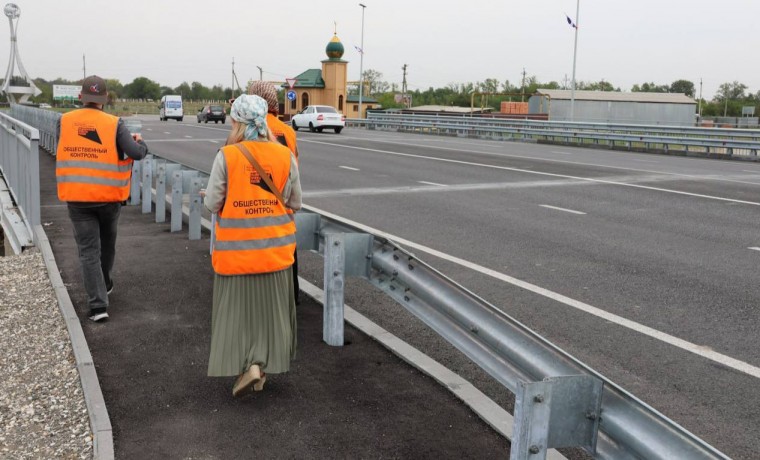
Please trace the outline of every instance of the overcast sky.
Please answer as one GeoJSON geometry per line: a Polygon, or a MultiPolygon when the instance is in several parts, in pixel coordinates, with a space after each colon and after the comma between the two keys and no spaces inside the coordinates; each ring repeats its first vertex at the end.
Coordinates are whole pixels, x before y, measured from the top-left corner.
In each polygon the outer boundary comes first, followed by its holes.
{"type": "MultiPolygon", "coordinates": [[[[752,93],[760,92],[760,62],[757,33],[760,22],[760,0],[580,0],[580,16],[576,19],[576,0],[471,0],[454,2],[446,0],[364,0],[364,69],[377,69],[389,83],[401,83],[403,64],[407,64],[409,89],[424,89],[493,78],[519,85],[523,70],[543,82],[572,79],[574,29],[566,22],[565,13],[579,25],[576,81],[607,81],[627,92],[635,83],[669,84],[678,78],[693,81],[699,94],[699,79],[703,79],[703,96],[710,99],[721,83],[736,81],[746,84],[752,93]]],[[[87,73],[120,80],[125,85],[141,75],[173,88],[184,81],[231,86],[233,57],[240,85],[259,76],[260,65],[265,80],[281,81],[311,68],[319,68],[336,21],[338,34],[346,49],[344,59],[349,61],[349,80],[357,80],[359,75],[362,11],[357,0],[213,1],[179,0],[17,0],[21,13],[18,32],[18,44],[23,64],[32,77],[81,79],[84,53],[87,73]]],[[[4,36],[0,32],[0,62],[7,62],[10,45],[7,21],[4,36]]]]}

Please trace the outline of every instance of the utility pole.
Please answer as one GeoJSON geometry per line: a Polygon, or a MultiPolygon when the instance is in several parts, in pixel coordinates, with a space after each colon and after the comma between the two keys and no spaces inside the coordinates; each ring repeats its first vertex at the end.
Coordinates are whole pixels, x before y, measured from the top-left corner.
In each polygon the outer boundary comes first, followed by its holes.
{"type": "Polygon", "coordinates": [[[403,72],[402,89],[402,101],[405,107],[408,108],[406,95],[407,89],[406,72],[407,68],[407,64],[404,64],[402,68],[403,72]]]}
{"type": "Polygon", "coordinates": [[[231,98],[233,99],[235,98],[234,94],[235,90],[234,91],[235,76],[234,63],[235,65],[234,58],[233,56],[232,61],[232,67],[231,86],[231,98]]]}
{"type": "Polygon", "coordinates": [[[256,67],[259,69],[260,75],[260,80],[263,81],[263,71],[262,67],[258,66],[256,67]]]}
{"type": "Polygon", "coordinates": [[[522,93],[521,102],[524,102],[525,88],[525,83],[526,73],[525,68],[523,68],[522,77],[522,93]]]}
{"type": "Polygon", "coordinates": [[[83,53],[83,79],[86,78],[87,74],[86,73],[86,63],[85,56],[83,53]]]}
{"type": "Polygon", "coordinates": [[[700,78],[700,89],[699,96],[698,111],[698,115],[699,121],[701,124],[702,113],[701,109],[702,103],[702,78],[700,78]]]}

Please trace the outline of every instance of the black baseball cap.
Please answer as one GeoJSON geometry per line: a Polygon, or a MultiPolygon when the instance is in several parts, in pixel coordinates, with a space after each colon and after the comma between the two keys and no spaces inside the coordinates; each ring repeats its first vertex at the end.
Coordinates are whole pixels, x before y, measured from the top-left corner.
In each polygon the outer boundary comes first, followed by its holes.
{"type": "Polygon", "coordinates": [[[83,103],[89,103],[106,104],[108,96],[105,80],[99,76],[93,75],[87,77],[83,80],[81,92],[81,99],[83,103]]]}

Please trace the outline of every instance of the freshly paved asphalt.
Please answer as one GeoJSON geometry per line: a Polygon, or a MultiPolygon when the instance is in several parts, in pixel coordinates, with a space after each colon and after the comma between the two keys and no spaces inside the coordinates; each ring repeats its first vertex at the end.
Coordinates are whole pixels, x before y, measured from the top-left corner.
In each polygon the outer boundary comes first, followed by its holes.
{"type": "Polygon", "coordinates": [[[447,390],[353,328],[347,326],[345,347],[331,347],[322,342],[321,305],[303,295],[298,311],[298,352],[290,372],[268,379],[265,391],[235,399],[230,395],[234,378],[208,378],[206,372],[210,333],[210,315],[213,272],[210,265],[207,234],[199,241],[188,241],[186,232],[169,233],[169,223],[155,224],[152,214],[141,214],[139,207],[122,208],[109,321],[101,325],[90,322],[72,230],[65,207],[56,197],[53,157],[40,151],[42,220],[64,282],[82,323],[100,381],[113,428],[116,458],[505,458],[510,445],[447,390]]]}

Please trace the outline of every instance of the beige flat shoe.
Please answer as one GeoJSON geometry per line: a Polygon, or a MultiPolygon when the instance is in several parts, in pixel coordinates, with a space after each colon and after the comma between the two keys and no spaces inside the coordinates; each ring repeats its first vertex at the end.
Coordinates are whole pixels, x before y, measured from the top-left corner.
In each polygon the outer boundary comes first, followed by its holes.
{"type": "Polygon", "coordinates": [[[258,392],[263,390],[266,379],[266,374],[262,373],[260,380],[253,385],[253,390],[258,392]]]}
{"type": "Polygon", "coordinates": [[[250,366],[248,370],[240,376],[233,387],[233,396],[236,397],[247,391],[261,380],[262,374],[259,366],[254,364],[250,366]]]}

